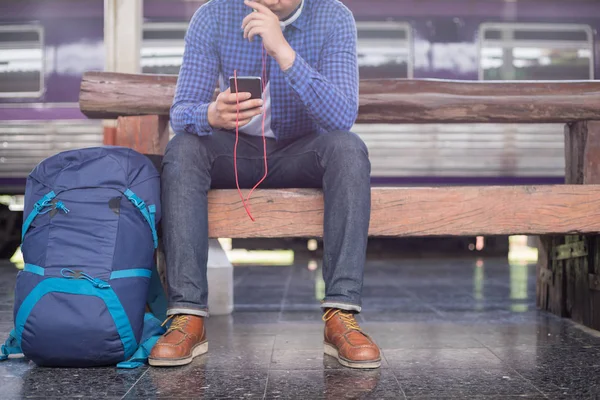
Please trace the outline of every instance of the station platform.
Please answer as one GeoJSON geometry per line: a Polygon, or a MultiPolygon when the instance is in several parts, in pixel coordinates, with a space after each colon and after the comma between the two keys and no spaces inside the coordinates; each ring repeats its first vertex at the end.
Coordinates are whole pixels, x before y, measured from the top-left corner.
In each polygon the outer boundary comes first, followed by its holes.
{"type": "MultiPolygon", "coordinates": [[[[295,260],[288,266],[243,265],[234,267],[235,311],[231,316],[211,317],[207,323],[209,353],[185,367],[166,369],[143,367],[136,370],[118,370],[114,368],[82,369],[43,369],[23,359],[13,359],[0,363],[0,399],[37,398],[158,399],[362,399],[531,398],[536,399],[593,398],[600,395],[600,335],[566,320],[535,310],[535,265],[509,265],[505,258],[426,260],[382,259],[369,261],[365,275],[363,312],[357,317],[362,326],[382,348],[383,362],[379,370],[349,370],[323,354],[321,317],[318,301],[324,290],[319,263],[313,260],[295,260]]],[[[0,266],[0,336],[5,337],[12,327],[13,288],[17,269],[7,263],[0,266]]]]}

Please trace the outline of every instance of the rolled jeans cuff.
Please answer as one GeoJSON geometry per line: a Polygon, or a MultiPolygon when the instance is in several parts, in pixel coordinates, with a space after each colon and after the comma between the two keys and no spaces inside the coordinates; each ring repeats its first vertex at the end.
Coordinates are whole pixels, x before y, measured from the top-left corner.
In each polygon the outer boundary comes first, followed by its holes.
{"type": "Polygon", "coordinates": [[[209,317],[209,313],[207,309],[192,308],[184,306],[173,305],[168,307],[166,315],[168,316],[182,314],[187,315],[191,315],[203,317],[209,317]]]}
{"type": "Polygon", "coordinates": [[[340,309],[348,311],[355,311],[360,314],[362,308],[358,305],[347,303],[338,302],[332,301],[325,301],[321,303],[321,308],[325,309],[326,308],[333,308],[340,309]]]}

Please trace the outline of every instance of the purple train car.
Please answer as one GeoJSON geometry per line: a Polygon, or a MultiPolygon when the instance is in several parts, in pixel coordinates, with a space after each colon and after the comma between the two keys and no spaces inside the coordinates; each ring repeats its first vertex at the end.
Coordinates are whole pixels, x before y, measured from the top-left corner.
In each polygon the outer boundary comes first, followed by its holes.
{"type": "MultiPolygon", "coordinates": [[[[385,0],[342,0],[355,14],[358,28],[360,73],[362,78],[432,78],[478,80],[588,80],[600,76],[600,2],[592,0],[385,0]]],[[[77,102],[81,76],[84,71],[104,69],[103,24],[103,0],[5,0],[0,3],[0,196],[18,210],[16,196],[23,193],[25,177],[40,160],[59,151],[102,144],[103,128],[100,122],[87,120],[79,111],[77,102]]],[[[370,149],[374,184],[492,184],[561,183],[564,175],[562,127],[552,124],[520,125],[492,124],[470,125],[448,124],[416,125],[381,125],[355,126],[370,149]]],[[[183,39],[189,19],[204,0],[145,0],[141,68],[143,72],[177,74],[183,51],[183,39]]],[[[0,204],[0,256],[9,254],[18,243],[19,217],[0,204]]]]}

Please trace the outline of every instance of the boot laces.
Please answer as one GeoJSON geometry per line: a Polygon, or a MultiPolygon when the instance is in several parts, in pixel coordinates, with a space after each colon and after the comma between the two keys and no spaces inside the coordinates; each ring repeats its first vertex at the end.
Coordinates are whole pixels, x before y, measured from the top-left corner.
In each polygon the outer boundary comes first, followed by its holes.
{"type": "Polygon", "coordinates": [[[171,315],[163,322],[161,326],[164,326],[168,321],[172,320],[172,321],[167,331],[167,333],[177,330],[181,331],[183,334],[183,330],[189,321],[189,317],[184,315],[171,315]]]}
{"type": "Polygon", "coordinates": [[[328,322],[330,320],[335,316],[338,315],[344,324],[348,329],[357,331],[362,332],[362,330],[358,324],[353,314],[349,312],[339,309],[328,309],[325,313],[322,318],[324,322],[328,322]]]}

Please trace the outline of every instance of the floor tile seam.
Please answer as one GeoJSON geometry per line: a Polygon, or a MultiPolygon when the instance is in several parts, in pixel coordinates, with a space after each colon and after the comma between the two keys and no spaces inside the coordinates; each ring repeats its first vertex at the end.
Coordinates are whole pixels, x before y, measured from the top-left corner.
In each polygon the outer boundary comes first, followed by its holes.
{"type": "Polygon", "coordinates": [[[424,307],[432,311],[442,319],[446,319],[446,316],[444,312],[436,308],[428,301],[426,301],[421,298],[416,294],[409,291],[408,293],[410,297],[414,300],[416,300],[421,303],[424,307]]]}
{"type": "MultiPolygon", "coordinates": [[[[491,351],[494,355],[502,360],[492,349],[510,349],[523,350],[526,348],[545,349],[558,348],[563,350],[586,349],[595,349],[599,346],[579,347],[581,346],[559,346],[555,345],[531,346],[488,346],[484,345],[487,349],[491,351]]],[[[571,367],[566,366],[562,367],[563,368],[580,368],[575,366],[571,367]]],[[[596,368],[600,367],[599,364],[596,368]]],[[[591,368],[588,365],[587,368],[591,368]]]]}
{"type": "Polygon", "coordinates": [[[484,345],[478,346],[454,347],[443,346],[434,346],[422,347],[418,346],[408,347],[388,347],[386,346],[382,347],[382,350],[391,351],[396,351],[419,350],[463,350],[478,349],[482,349],[486,347],[484,345]]]}
{"type": "MultiPolygon", "coordinates": [[[[596,344],[594,344],[586,343],[584,338],[572,338],[576,341],[583,347],[586,348],[593,348],[600,347],[600,342],[596,344]]],[[[595,337],[593,336],[592,336],[590,337],[595,337]]]]}
{"type": "Polygon", "coordinates": [[[520,349],[522,350],[526,348],[541,348],[545,349],[552,348],[557,348],[573,350],[574,349],[584,349],[588,348],[590,349],[600,347],[600,345],[589,345],[582,343],[583,344],[573,345],[551,344],[533,345],[529,345],[525,344],[509,346],[510,345],[489,346],[484,344],[485,347],[501,349],[520,349]]]}
{"type": "Polygon", "coordinates": [[[121,398],[121,400],[125,399],[127,396],[140,381],[148,372],[150,368],[149,366],[133,384],[129,389],[121,398]]]}
{"type": "MultiPolygon", "coordinates": [[[[543,392],[528,380],[517,372],[513,370],[520,378],[522,378],[527,387],[534,390],[536,392],[536,396],[539,395],[544,398],[549,398],[547,394],[543,392]]],[[[521,394],[503,395],[503,397],[510,398],[524,398],[523,396],[531,394],[527,393],[525,394],[521,394]]],[[[486,370],[494,370],[511,371],[513,368],[480,368],[486,370]]],[[[397,368],[392,368],[391,371],[397,379],[396,373],[403,371],[397,368]]],[[[494,398],[498,397],[495,395],[482,395],[483,398],[487,397],[494,398]]],[[[407,399],[421,396],[423,395],[419,395],[409,396],[405,395],[407,399]]],[[[454,396],[450,398],[465,398],[462,396],[454,396]]],[[[453,368],[445,368],[447,369],[454,370],[453,368]]],[[[429,372],[432,370],[426,370],[429,372]]]]}
{"type": "MultiPolygon", "coordinates": [[[[528,396],[524,398],[524,395],[496,395],[492,394],[490,395],[476,395],[468,398],[479,399],[502,399],[500,400],[509,399],[527,399],[534,398],[534,399],[547,398],[544,396],[539,396],[535,395],[535,397],[528,396]]],[[[430,400],[430,396],[426,397],[421,395],[417,395],[415,396],[409,396],[407,400],[416,399],[425,399],[430,400]]],[[[451,396],[449,397],[444,397],[444,399],[449,400],[461,400],[465,399],[465,396],[451,396]]]]}
{"type": "Polygon", "coordinates": [[[293,274],[293,268],[290,268],[288,274],[287,280],[285,286],[284,293],[283,291],[282,299],[280,304],[280,308],[279,312],[278,321],[282,321],[281,320],[283,313],[285,301],[287,297],[289,290],[289,288],[291,285],[293,274]]]}
{"type": "MultiPolygon", "coordinates": [[[[240,268],[238,268],[238,271],[242,270],[245,272],[241,273],[234,274],[234,279],[233,282],[234,288],[241,283],[244,279],[249,274],[248,269],[240,268]],[[237,278],[235,275],[238,275],[237,278]]],[[[235,270],[235,265],[233,267],[235,270]]]]}
{"type": "Polygon", "coordinates": [[[265,389],[264,390],[262,399],[265,400],[267,397],[269,381],[269,373],[270,371],[267,372],[267,373],[265,385],[265,389]]]}
{"type": "MultiPolygon", "coordinates": [[[[347,371],[350,369],[347,367],[341,365],[334,367],[326,367],[322,366],[318,367],[305,366],[291,367],[282,367],[270,368],[268,372],[287,372],[292,371],[296,372],[301,371],[317,372],[338,371],[347,371]]],[[[391,370],[391,368],[382,366],[380,370],[391,370]]]]}
{"type": "Polygon", "coordinates": [[[423,306],[433,312],[443,320],[446,320],[447,318],[447,312],[444,311],[437,308],[428,302],[422,302],[423,306]]]}
{"type": "Polygon", "coordinates": [[[541,390],[543,389],[541,389],[530,380],[528,379],[524,376],[518,371],[513,367],[509,365],[507,365],[508,369],[512,371],[527,382],[528,384],[537,390],[540,394],[546,398],[548,398],[548,395],[541,390]]]}
{"type": "Polygon", "coordinates": [[[501,364],[516,374],[525,381],[542,395],[546,398],[548,398],[546,394],[531,381],[524,376],[511,365],[507,362],[499,357],[492,349],[477,339],[474,339],[479,342],[491,353],[498,359],[501,361],[501,364]]]}
{"type": "Polygon", "coordinates": [[[275,335],[272,346],[271,351],[271,355],[270,355],[268,367],[266,375],[265,389],[263,395],[263,400],[265,400],[267,397],[269,381],[269,379],[272,363],[273,365],[273,360],[275,351],[275,347],[277,342],[277,336],[279,335],[275,335]]]}
{"type": "MultiPolygon", "coordinates": [[[[445,315],[444,315],[437,310],[430,307],[422,301],[420,299],[416,299],[414,295],[410,295],[412,300],[416,300],[421,303],[424,304],[424,307],[431,311],[439,317],[445,320],[445,315]]],[[[369,318],[364,316],[364,311],[359,314],[361,321],[359,322],[364,323],[379,323],[382,321],[373,320],[369,320],[369,318]]],[[[420,312],[408,311],[408,313],[415,314],[420,314],[420,312]]],[[[392,311],[387,310],[383,313],[388,312],[392,313],[396,311],[397,310],[390,310],[392,311]]]]}
{"type": "Polygon", "coordinates": [[[266,373],[270,370],[268,366],[260,366],[256,365],[258,366],[249,367],[245,367],[241,369],[237,368],[224,368],[220,367],[216,368],[212,368],[209,370],[205,370],[201,372],[209,372],[211,373],[216,372],[220,373],[245,372],[262,372],[266,373]]]}
{"type": "MultiPolygon", "coordinates": [[[[390,363],[386,354],[386,350],[384,349],[382,349],[381,352],[382,359],[386,361],[385,362],[387,366],[387,368],[392,369],[392,364],[390,363]]],[[[406,395],[406,394],[403,395],[407,396],[406,395]]],[[[402,392],[404,393],[404,391],[402,392]]],[[[395,377],[395,374],[394,375],[395,377]]]]}
{"type": "Polygon", "coordinates": [[[385,360],[388,365],[389,369],[385,369],[388,370],[389,370],[401,391],[402,395],[403,395],[404,399],[407,399],[408,398],[401,383],[399,382],[398,377],[397,377],[395,372],[391,367],[384,355],[385,360]]]}
{"type": "Polygon", "coordinates": [[[253,311],[260,312],[265,310],[266,307],[271,308],[274,310],[279,310],[281,307],[281,305],[277,305],[272,303],[263,304],[241,303],[243,304],[236,303],[238,304],[234,304],[234,308],[238,311],[242,312],[243,311],[248,311],[249,308],[253,311]]]}

